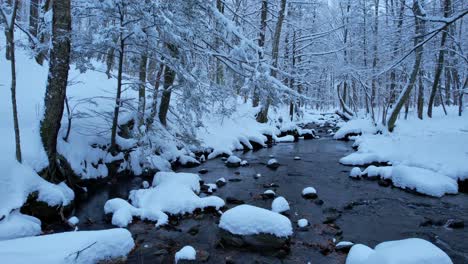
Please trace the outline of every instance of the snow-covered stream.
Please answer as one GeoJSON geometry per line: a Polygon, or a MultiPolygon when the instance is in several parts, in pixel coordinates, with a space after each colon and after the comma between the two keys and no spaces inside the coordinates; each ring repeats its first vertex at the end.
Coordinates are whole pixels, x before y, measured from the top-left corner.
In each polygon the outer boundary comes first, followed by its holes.
{"type": "MultiPolygon", "coordinates": [[[[468,219],[468,195],[463,193],[436,198],[409,193],[397,188],[379,186],[376,181],[354,180],[348,177],[351,168],[339,164],[338,160],[346,154],[352,152],[351,143],[336,141],[324,135],[321,139],[302,141],[298,143],[282,143],[272,147],[254,152],[236,153],[240,158],[249,162],[249,166],[236,168],[228,168],[220,158],[211,160],[195,168],[178,170],[182,172],[197,172],[204,167],[208,173],[199,176],[207,183],[213,183],[223,176],[227,181],[226,185],[216,190],[213,194],[227,201],[232,198],[270,210],[272,199],[261,199],[265,190],[271,189],[279,196],[285,197],[290,205],[289,218],[294,224],[300,219],[308,220],[309,226],[302,228],[295,225],[291,243],[291,252],[284,260],[289,263],[343,263],[347,255],[333,250],[333,240],[360,243],[373,247],[383,241],[393,240],[415,237],[430,241],[447,253],[455,264],[468,262],[468,248],[466,241],[468,234],[466,228],[456,229],[447,228],[445,225],[448,219],[468,219]],[[310,200],[304,199],[301,192],[307,186],[313,186],[317,191],[318,198],[310,200]],[[282,165],[278,169],[272,170],[266,167],[267,161],[273,157],[282,165]]],[[[219,216],[210,213],[184,217],[182,219],[170,218],[169,225],[161,228],[155,228],[153,223],[136,220],[128,228],[134,236],[137,247],[128,258],[129,263],[156,262],[166,263],[173,261],[175,252],[187,245],[209,253],[208,263],[223,263],[229,258],[238,263],[250,263],[256,261],[280,264],[280,260],[274,257],[228,247],[218,247],[218,229],[219,216]]],[[[75,215],[80,219],[79,230],[111,228],[110,223],[106,221],[103,212],[104,203],[111,198],[120,197],[126,199],[130,190],[140,188],[143,181],[149,179],[135,178],[123,178],[116,184],[101,186],[95,191],[90,189],[88,197],[77,204],[75,215]]],[[[228,209],[236,206],[227,202],[228,209]]]]}

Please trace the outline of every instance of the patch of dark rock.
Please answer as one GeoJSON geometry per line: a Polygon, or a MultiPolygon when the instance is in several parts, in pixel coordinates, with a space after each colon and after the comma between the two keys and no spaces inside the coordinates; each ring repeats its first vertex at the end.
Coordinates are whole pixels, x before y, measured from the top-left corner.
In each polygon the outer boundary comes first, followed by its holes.
{"type": "Polygon", "coordinates": [[[242,174],[238,171],[234,172],[235,175],[239,175],[242,174]]]}
{"type": "Polygon", "coordinates": [[[216,184],[218,188],[222,187],[226,185],[226,181],[221,180],[217,180],[216,183],[216,184]]]}
{"type": "Polygon", "coordinates": [[[252,235],[236,235],[222,229],[220,231],[221,245],[231,246],[239,248],[244,248],[264,254],[270,254],[277,257],[285,257],[290,251],[290,239],[287,237],[278,237],[271,234],[267,234],[263,233],[252,235]]]}
{"type": "Polygon", "coordinates": [[[432,226],[440,226],[444,225],[445,221],[441,219],[434,219],[426,217],[425,216],[425,220],[418,225],[423,227],[432,226]]]}
{"type": "Polygon", "coordinates": [[[379,179],[378,184],[380,186],[385,187],[389,187],[392,183],[393,182],[389,179],[379,179]]]}
{"type": "Polygon", "coordinates": [[[269,199],[273,199],[275,197],[275,193],[262,193],[261,195],[262,199],[266,200],[269,199]]]}
{"type": "Polygon", "coordinates": [[[237,205],[244,204],[244,201],[233,197],[227,197],[226,199],[226,203],[231,204],[235,204],[237,205]]]}
{"type": "Polygon", "coordinates": [[[158,256],[170,254],[169,253],[166,249],[158,249],[160,250],[156,250],[153,254],[154,256],[158,256]]]}
{"type": "Polygon", "coordinates": [[[232,168],[236,168],[241,166],[241,164],[240,164],[241,162],[227,162],[224,164],[228,167],[232,168]]]}
{"type": "Polygon", "coordinates": [[[274,163],[267,164],[267,167],[274,170],[278,168],[280,165],[278,162],[272,162],[274,163]]]}
{"type": "Polygon", "coordinates": [[[279,187],[279,185],[275,183],[271,183],[267,184],[263,184],[263,187],[266,188],[275,188],[279,187]]]}
{"type": "Polygon", "coordinates": [[[324,201],[320,199],[316,200],[314,203],[317,205],[323,205],[324,203],[324,201]]]}
{"type": "Polygon", "coordinates": [[[303,194],[302,197],[306,199],[314,199],[318,197],[316,193],[305,193],[307,194],[303,194]]]}
{"type": "Polygon", "coordinates": [[[464,179],[466,180],[458,180],[458,191],[464,193],[468,193],[468,179],[464,179]]]}
{"type": "Polygon", "coordinates": [[[24,214],[30,215],[39,218],[43,222],[47,223],[51,223],[56,221],[61,220],[61,213],[65,216],[69,215],[73,209],[73,203],[63,207],[57,206],[51,206],[44,202],[38,200],[38,192],[34,192],[29,195],[27,200],[25,204],[21,207],[20,212],[24,214]]]}
{"type": "Polygon", "coordinates": [[[335,248],[335,250],[340,252],[347,253],[349,252],[351,248],[354,244],[349,243],[349,244],[347,243],[345,244],[337,245],[335,248]]]}
{"type": "Polygon", "coordinates": [[[447,227],[455,229],[459,229],[464,228],[464,221],[460,219],[449,219],[446,224],[447,227]]]}
{"type": "Polygon", "coordinates": [[[233,182],[239,182],[243,180],[239,178],[231,178],[233,179],[229,179],[228,181],[233,182]]]}

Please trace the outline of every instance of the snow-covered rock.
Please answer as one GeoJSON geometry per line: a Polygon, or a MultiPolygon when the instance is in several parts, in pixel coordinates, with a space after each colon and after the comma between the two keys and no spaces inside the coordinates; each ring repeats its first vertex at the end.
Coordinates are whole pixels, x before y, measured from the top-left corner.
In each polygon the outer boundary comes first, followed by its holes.
{"type": "Polygon", "coordinates": [[[272,203],[272,211],[278,213],[282,213],[287,211],[290,209],[289,204],[286,199],[282,196],[278,196],[280,197],[275,198],[272,203]]]}
{"type": "Polygon", "coordinates": [[[308,226],[309,224],[308,220],[306,219],[299,219],[297,223],[298,227],[303,228],[308,226]]]}
{"type": "Polygon", "coordinates": [[[95,231],[83,231],[59,233],[41,236],[21,238],[10,240],[0,241],[0,263],[45,263],[52,264],[75,263],[83,264],[96,263],[103,260],[107,260],[125,256],[134,248],[134,242],[130,232],[127,229],[114,229],[95,231]]]}
{"type": "Polygon", "coordinates": [[[225,161],[226,166],[231,167],[239,167],[241,164],[242,160],[238,157],[234,155],[231,155],[226,161],[226,163],[225,161]]]}
{"type": "Polygon", "coordinates": [[[336,244],[335,249],[338,251],[348,252],[354,244],[353,242],[345,241],[341,241],[336,244]]]}
{"type": "Polygon", "coordinates": [[[354,178],[359,178],[361,175],[361,169],[358,167],[353,167],[351,171],[350,172],[349,177],[354,178]]]}
{"type": "Polygon", "coordinates": [[[196,258],[196,250],[191,246],[184,246],[183,248],[176,252],[175,257],[175,263],[178,263],[178,261],[183,260],[195,260],[196,258]]]}
{"type": "Polygon", "coordinates": [[[271,199],[275,197],[276,195],[276,193],[272,190],[266,190],[262,195],[263,198],[266,199],[271,199]]]}
{"type": "Polygon", "coordinates": [[[252,235],[264,233],[273,235],[279,237],[287,237],[292,235],[292,226],[290,220],[286,217],[280,214],[261,208],[243,204],[226,211],[221,217],[219,227],[233,234],[240,235],[252,235]]]}
{"type": "Polygon", "coordinates": [[[433,264],[452,264],[451,260],[447,254],[433,244],[425,240],[417,238],[410,238],[402,240],[384,242],[379,244],[373,249],[361,244],[354,245],[351,249],[346,260],[346,264],[372,264],[376,263],[397,264],[414,264],[418,263],[433,264]]]}
{"type": "Polygon", "coordinates": [[[241,166],[248,166],[249,164],[247,160],[242,160],[240,163],[241,166]]]}
{"type": "Polygon", "coordinates": [[[119,198],[115,198],[107,201],[104,208],[106,213],[112,213],[112,224],[122,227],[131,223],[133,216],[152,221],[157,221],[157,226],[166,224],[168,217],[165,213],[176,214],[192,213],[195,209],[199,208],[203,209],[209,207],[213,207],[217,209],[225,205],[223,200],[217,196],[213,196],[201,198],[196,194],[200,192],[199,176],[197,174],[185,173],[163,172],[158,172],[155,176],[153,180],[152,188],[146,189],[134,190],[130,192],[131,205],[127,202],[119,198]]]}
{"type": "Polygon", "coordinates": [[[222,187],[222,186],[226,185],[226,179],[223,177],[220,178],[216,180],[216,184],[218,187],[222,187]]]}
{"type": "Polygon", "coordinates": [[[377,133],[377,129],[371,119],[354,119],[344,123],[344,124],[334,135],[334,139],[342,140],[343,139],[348,139],[348,137],[352,135],[373,134],[377,133]]]}
{"type": "Polygon", "coordinates": [[[301,157],[297,156],[296,157],[295,155],[294,160],[301,160],[301,157]]]}
{"type": "Polygon", "coordinates": [[[148,181],[143,181],[142,183],[142,187],[145,189],[149,188],[150,185],[149,185],[148,181]]]}
{"type": "Polygon", "coordinates": [[[267,167],[274,169],[278,168],[280,165],[278,161],[276,159],[272,158],[273,159],[269,159],[267,163],[267,167]]]}
{"type": "Polygon", "coordinates": [[[75,216],[70,217],[67,221],[68,223],[68,224],[72,226],[76,226],[79,222],[79,219],[75,216]]]}
{"type": "Polygon", "coordinates": [[[317,197],[317,192],[315,188],[313,187],[307,187],[302,190],[302,196],[307,199],[313,199],[317,197]]]}

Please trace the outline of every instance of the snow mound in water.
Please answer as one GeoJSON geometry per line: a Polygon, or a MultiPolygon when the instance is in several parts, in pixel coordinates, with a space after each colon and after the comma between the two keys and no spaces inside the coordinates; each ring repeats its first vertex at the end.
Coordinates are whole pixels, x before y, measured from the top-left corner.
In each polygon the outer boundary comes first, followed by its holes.
{"type": "Polygon", "coordinates": [[[196,258],[196,253],[195,249],[191,246],[184,246],[183,248],[176,252],[175,257],[175,263],[178,263],[179,260],[195,260],[196,258]]]}
{"type": "Polygon", "coordinates": [[[299,227],[303,228],[309,225],[309,223],[307,219],[299,219],[297,223],[299,227]]]}
{"type": "Polygon", "coordinates": [[[130,192],[130,196],[131,204],[120,198],[115,198],[107,201],[104,207],[105,213],[113,213],[112,222],[113,224],[121,227],[126,226],[132,222],[133,216],[152,221],[157,221],[157,226],[166,224],[168,217],[165,213],[176,214],[192,213],[195,209],[200,208],[213,207],[217,209],[225,205],[223,200],[217,196],[213,196],[201,198],[196,194],[200,192],[199,175],[190,173],[158,172],[155,176],[153,180],[152,188],[135,190],[130,192]]]}
{"type": "Polygon", "coordinates": [[[370,119],[354,119],[344,123],[344,124],[334,135],[334,139],[343,139],[350,134],[373,134],[377,133],[377,129],[376,127],[370,119]]]}
{"type": "Polygon", "coordinates": [[[379,243],[374,250],[364,245],[360,244],[354,245],[351,249],[346,260],[346,264],[372,264],[376,263],[395,264],[415,264],[419,263],[430,264],[452,264],[452,262],[448,255],[440,249],[431,243],[425,240],[417,238],[410,238],[408,239],[379,243]]]}
{"type": "Polygon", "coordinates": [[[225,212],[221,217],[219,227],[233,234],[242,235],[253,235],[262,233],[274,235],[280,237],[292,236],[292,228],[291,221],[286,217],[280,214],[261,208],[243,204],[235,207],[225,212]]]}
{"type": "Polygon", "coordinates": [[[99,231],[89,231],[69,232],[33,237],[14,239],[12,240],[0,241],[0,263],[45,263],[52,264],[75,263],[83,264],[96,263],[100,261],[125,256],[134,248],[134,242],[131,234],[128,230],[119,228],[99,231]]]}
{"type": "Polygon", "coordinates": [[[275,138],[275,141],[279,143],[285,143],[294,142],[295,139],[294,136],[290,135],[285,135],[287,136],[279,137],[275,138]]]}
{"type": "Polygon", "coordinates": [[[458,185],[455,180],[444,175],[426,169],[401,165],[396,166],[380,167],[370,166],[362,172],[362,175],[366,175],[369,177],[379,176],[384,179],[391,179],[394,185],[403,189],[412,189],[420,193],[436,197],[441,197],[446,194],[456,194],[458,191],[458,185]]]}
{"type": "Polygon", "coordinates": [[[282,196],[278,196],[280,197],[275,198],[272,203],[272,210],[273,212],[282,213],[287,211],[290,209],[289,204],[286,199],[282,196]]]}

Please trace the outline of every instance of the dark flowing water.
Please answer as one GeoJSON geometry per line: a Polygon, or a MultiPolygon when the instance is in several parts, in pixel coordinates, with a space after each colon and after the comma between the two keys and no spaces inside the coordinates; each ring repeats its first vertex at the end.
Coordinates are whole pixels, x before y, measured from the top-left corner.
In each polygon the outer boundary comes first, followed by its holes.
{"type": "MultiPolygon", "coordinates": [[[[249,161],[249,167],[227,168],[221,159],[210,160],[198,168],[178,170],[186,172],[195,172],[205,167],[209,172],[201,176],[206,183],[214,183],[219,177],[242,180],[237,182],[228,181],[227,185],[217,190],[214,194],[224,199],[231,197],[242,200],[248,204],[270,209],[272,200],[264,200],[259,197],[267,188],[263,185],[274,183],[278,185],[274,190],[277,194],[285,197],[290,203],[291,209],[289,216],[294,226],[294,234],[291,241],[291,252],[287,257],[281,259],[247,250],[218,246],[218,225],[219,217],[213,214],[199,214],[172,221],[169,227],[155,229],[153,223],[136,221],[128,227],[134,236],[137,246],[127,259],[129,263],[172,263],[175,251],[186,245],[191,245],[198,250],[203,250],[209,253],[208,263],[225,263],[227,258],[239,263],[333,263],[344,263],[347,254],[334,251],[331,245],[334,239],[362,243],[372,247],[383,241],[417,237],[431,241],[447,253],[455,263],[468,263],[468,233],[466,228],[450,229],[442,225],[449,219],[457,219],[468,220],[468,195],[464,194],[434,198],[412,194],[396,188],[379,186],[376,181],[360,180],[353,180],[348,177],[350,167],[341,166],[338,162],[339,158],[353,151],[350,143],[335,141],[324,136],[322,139],[279,144],[267,149],[237,155],[249,161]],[[317,189],[319,197],[314,200],[307,200],[301,197],[301,190],[308,186],[312,186],[317,189]],[[265,166],[271,154],[282,164],[277,170],[271,170],[265,166]],[[296,221],[305,217],[311,225],[305,230],[298,230],[296,221]],[[336,219],[333,224],[322,223],[328,218],[336,219]],[[252,176],[258,173],[263,175],[257,179],[252,176]],[[427,224],[427,219],[432,219],[435,224],[427,224]],[[294,156],[299,156],[302,160],[293,160],[294,156]],[[322,206],[317,203],[318,199],[323,201],[322,206]]],[[[118,184],[103,186],[97,191],[90,190],[89,197],[78,205],[75,213],[81,220],[79,228],[83,230],[108,228],[112,226],[104,220],[103,207],[106,200],[116,197],[127,198],[129,190],[139,188],[142,178],[122,179],[118,184]]],[[[236,205],[227,204],[229,208],[236,205]]]]}

